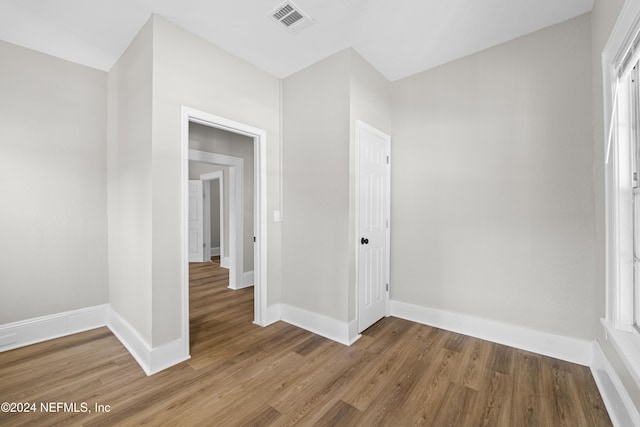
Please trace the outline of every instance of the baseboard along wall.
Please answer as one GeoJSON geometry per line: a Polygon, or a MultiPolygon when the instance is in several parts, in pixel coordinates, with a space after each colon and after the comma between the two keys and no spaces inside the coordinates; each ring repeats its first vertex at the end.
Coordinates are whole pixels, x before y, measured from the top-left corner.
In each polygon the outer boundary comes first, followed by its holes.
{"type": "Polygon", "coordinates": [[[30,319],[11,323],[0,326],[0,352],[6,351],[25,346],[97,328],[106,326],[108,315],[108,304],[104,304],[30,319]]]}
{"type": "Polygon", "coordinates": [[[567,337],[531,329],[520,326],[442,310],[425,307],[399,301],[391,300],[390,304],[392,316],[482,339],[586,366],[591,366],[593,354],[593,341],[567,337]]]}
{"type": "Polygon", "coordinates": [[[110,308],[107,326],[125,347],[138,363],[147,375],[152,375],[178,363],[189,359],[190,357],[187,346],[183,337],[152,349],[147,342],[139,335],[135,329],[116,312],[110,308]]]}
{"type": "Polygon", "coordinates": [[[228,287],[229,289],[236,290],[247,288],[253,286],[254,282],[254,274],[253,270],[248,272],[244,272],[242,280],[244,282],[240,285],[236,285],[232,286],[231,283],[228,287]]]}
{"type": "MultiPolygon", "coordinates": [[[[592,373],[614,425],[619,426],[640,426],[640,415],[626,389],[597,342],[577,339],[533,330],[519,326],[392,300],[390,306],[392,316],[521,349],[590,367],[592,373]]],[[[0,326],[0,353],[5,351],[101,327],[107,326],[134,358],[147,375],[151,375],[190,358],[187,343],[181,338],[152,349],[145,340],[116,312],[105,304],[7,324],[0,326]]],[[[267,325],[280,320],[345,345],[351,345],[361,337],[357,330],[357,320],[344,322],[286,304],[273,304],[267,308],[267,325]]]]}
{"type": "Polygon", "coordinates": [[[285,304],[280,304],[281,320],[292,325],[299,327],[332,340],[348,346],[352,345],[361,335],[357,333],[357,321],[348,322],[344,322],[319,314],[285,304]]]}
{"type": "Polygon", "coordinates": [[[102,327],[108,327],[139,364],[147,375],[151,375],[185,360],[191,357],[185,351],[187,347],[182,338],[152,349],[148,345],[131,326],[106,304],[24,320],[0,326],[0,352],[6,351],[102,327]]]}

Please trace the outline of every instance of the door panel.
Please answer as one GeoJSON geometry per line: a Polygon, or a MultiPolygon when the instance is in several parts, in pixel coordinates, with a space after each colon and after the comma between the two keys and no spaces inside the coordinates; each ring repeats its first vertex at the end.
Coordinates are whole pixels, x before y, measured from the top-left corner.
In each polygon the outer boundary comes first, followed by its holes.
{"type": "Polygon", "coordinates": [[[360,332],[367,328],[387,314],[388,294],[387,290],[389,259],[388,255],[389,235],[388,223],[389,217],[389,165],[388,161],[390,141],[390,137],[360,122],[358,122],[358,152],[359,184],[358,200],[359,218],[358,243],[358,328],[360,332]]]}
{"type": "Polygon", "coordinates": [[[203,185],[201,180],[190,180],[189,185],[189,262],[201,262],[205,261],[204,256],[204,232],[203,209],[203,185]]]}

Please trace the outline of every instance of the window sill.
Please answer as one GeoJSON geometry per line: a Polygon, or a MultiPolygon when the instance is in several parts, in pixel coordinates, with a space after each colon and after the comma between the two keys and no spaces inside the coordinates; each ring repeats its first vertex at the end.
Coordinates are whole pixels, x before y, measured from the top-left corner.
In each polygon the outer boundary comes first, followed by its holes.
{"type": "Polygon", "coordinates": [[[640,333],[635,331],[629,332],[616,329],[612,323],[605,319],[600,319],[605,331],[605,337],[617,351],[621,359],[637,384],[640,386],[640,333]]]}

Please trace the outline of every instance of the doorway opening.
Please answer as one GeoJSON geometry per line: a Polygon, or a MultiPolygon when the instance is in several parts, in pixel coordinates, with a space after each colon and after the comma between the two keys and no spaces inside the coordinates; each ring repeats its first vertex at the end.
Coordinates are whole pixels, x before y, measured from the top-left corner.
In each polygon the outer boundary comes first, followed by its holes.
{"type": "Polygon", "coordinates": [[[356,136],[358,148],[357,167],[357,218],[356,227],[357,231],[356,252],[357,268],[356,272],[358,333],[363,331],[390,313],[389,299],[390,265],[390,136],[367,124],[357,120],[356,136]]]}
{"type": "MultiPolygon", "coordinates": [[[[254,323],[261,326],[266,325],[265,317],[267,310],[267,225],[266,184],[266,131],[246,124],[237,122],[218,116],[183,106],[181,110],[181,164],[182,174],[181,196],[182,201],[181,230],[182,240],[181,249],[182,257],[181,292],[183,337],[185,337],[186,352],[190,355],[189,342],[189,190],[189,161],[192,154],[189,147],[190,131],[191,124],[196,124],[229,132],[235,135],[242,135],[250,138],[253,142],[253,179],[254,183],[253,210],[253,233],[251,237],[253,241],[253,275],[252,279],[254,295],[254,323]]],[[[236,264],[236,278],[245,271],[236,264]]],[[[232,240],[234,236],[229,235],[229,252],[231,252],[232,240]]],[[[237,255],[239,245],[235,244],[234,251],[237,255]]],[[[230,172],[229,180],[230,184],[234,177],[230,172]]],[[[237,232],[243,227],[235,227],[237,232]]]]}
{"type": "Polygon", "coordinates": [[[210,243],[208,238],[211,234],[206,230],[210,222],[207,217],[207,207],[211,206],[211,201],[206,197],[207,187],[211,187],[207,178],[213,179],[218,173],[222,173],[222,195],[226,201],[222,200],[222,205],[228,207],[223,213],[222,229],[224,253],[221,259],[221,265],[229,270],[229,289],[239,289],[253,285],[255,256],[253,252],[255,223],[254,158],[253,140],[244,136],[193,123],[190,132],[189,167],[190,204],[189,221],[189,262],[203,262],[209,260],[210,243]],[[205,150],[232,151],[239,155],[235,156],[205,150]],[[191,188],[203,188],[198,192],[192,191],[191,188]]]}
{"type": "MultiPolygon", "coordinates": [[[[203,183],[204,202],[203,217],[204,225],[203,229],[204,239],[204,259],[210,259],[213,257],[219,257],[219,262],[222,268],[229,268],[228,253],[227,251],[228,243],[224,241],[229,233],[225,233],[225,224],[229,223],[228,216],[225,221],[227,203],[224,203],[224,199],[228,195],[228,191],[225,191],[225,181],[224,179],[225,171],[224,167],[220,166],[221,169],[213,172],[200,175],[200,179],[203,183]]],[[[228,170],[226,174],[228,177],[228,170]]]]}

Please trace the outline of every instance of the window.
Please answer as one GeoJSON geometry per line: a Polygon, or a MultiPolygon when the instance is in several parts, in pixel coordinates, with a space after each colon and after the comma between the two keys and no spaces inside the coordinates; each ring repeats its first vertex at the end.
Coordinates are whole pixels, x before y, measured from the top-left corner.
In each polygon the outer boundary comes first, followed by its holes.
{"type": "Polygon", "coordinates": [[[631,169],[630,167],[631,177],[630,175],[632,200],[631,206],[632,212],[632,255],[633,271],[632,296],[632,322],[633,327],[639,330],[640,324],[640,85],[638,81],[639,74],[640,62],[636,62],[628,76],[626,86],[629,91],[630,155],[631,169]]]}
{"type": "Polygon", "coordinates": [[[640,0],[632,0],[627,2],[603,52],[604,106],[606,125],[605,156],[606,244],[606,309],[606,318],[602,320],[605,334],[636,381],[640,384],[640,79],[640,0]]]}
{"type": "Polygon", "coordinates": [[[617,329],[630,331],[640,326],[640,305],[637,300],[640,295],[640,85],[638,81],[640,65],[631,48],[623,57],[614,72],[617,76],[612,111],[611,133],[609,137],[609,148],[607,154],[607,174],[610,179],[607,188],[608,215],[611,223],[606,232],[610,247],[608,252],[609,286],[615,288],[608,317],[617,329]]]}

